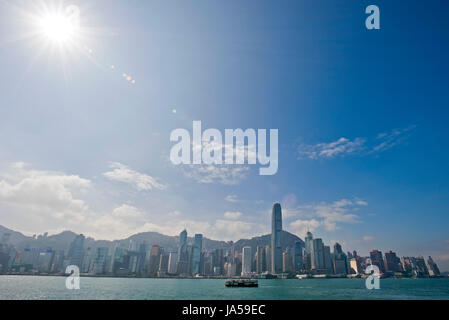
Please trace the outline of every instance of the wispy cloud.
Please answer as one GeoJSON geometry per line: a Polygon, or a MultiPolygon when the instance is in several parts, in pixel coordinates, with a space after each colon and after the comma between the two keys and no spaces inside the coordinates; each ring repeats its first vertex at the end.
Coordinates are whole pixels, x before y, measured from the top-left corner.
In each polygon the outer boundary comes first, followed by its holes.
{"type": "Polygon", "coordinates": [[[229,195],[225,197],[225,201],[233,203],[241,202],[240,201],[237,196],[238,195],[229,195]]]}
{"type": "Polygon", "coordinates": [[[226,219],[235,220],[239,219],[242,215],[242,213],[237,211],[235,212],[231,212],[229,211],[224,213],[224,216],[226,219]]]}
{"type": "Polygon", "coordinates": [[[184,170],[184,174],[188,177],[193,179],[200,183],[209,184],[214,183],[218,183],[226,185],[236,185],[240,183],[244,179],[245,179],[249,171],[249,167],[242,165],[188,165],[184,170]]]}
{"type": "Polygon", "coordinates": [[[130,168],[126,165],[116,162],[112,162],[108,167],[113,170],[103,173],[104,176],[111,180],[120,182],[128,184],[141,191],[146,190],[156,189],[163,190],[167,188],[164,184],[160,183],[154,178],[150,176],[136,171],[130,168]]]}
{"type": "Polygon", "coordinates": [[[343,137],[331,142],[314,144],[314,145],[301,144],[298,149],[298,159],[329,159],[337,157],[341,157],[351,155],[357,155],[361,156],[370,154],[383,152],[392,148],[406,141],[410,137],[411,133],[416,127],[415,125],[400,129],[395,129],[390,132],[378,134],[376,138],[372,141],[368,141],[366,138],[358,137],[351,139],[343,137]]]}
{"type": "MultiPolygon", "coordinates": [[[[328,231],[338,230],[341,223],[347,223],[352,224],[361,222],[359,216],[354,213],[360,205],[357,203],[361,200],[354,201],[347,199],[341,199],[330,203],[323,202],[318,204],[302,205],[295,208],[283,210],[284,215],[287,214],[286,218],[300,218],[293,221],[289,224],[290,229],[298,234],[302,235],[309,230],[313,232],[316,228],[321,227],[328,231]]],[[[363,205],[368,205],[365,201],[363,205]]]]}
{"type": "Polygon", "coordinates": [[[378,143],[372,148],[371,152],[375,153],[376,152],[380,152],[385,151],[392,148],[397,145],[400,144],[410,137],[411,131],[417,127],[414,125],[409,127],[401,129],[395,129],[390,132],[386,133],[382,133],[378,135],[376,139],[378,143]]]}
{"type": "Polygon", "coordinates": [[[307,158],[311,159],[326,158],[333,158],[337,156],[340,156],[354,153],[361,150],[365,142],[365,140],[361,138],[356,138],[352,141],[346,138],[342,137],[336,141],[328,143],[319,143],[315,145],[301,145],[299,148],[299,158],[307,158]]]}

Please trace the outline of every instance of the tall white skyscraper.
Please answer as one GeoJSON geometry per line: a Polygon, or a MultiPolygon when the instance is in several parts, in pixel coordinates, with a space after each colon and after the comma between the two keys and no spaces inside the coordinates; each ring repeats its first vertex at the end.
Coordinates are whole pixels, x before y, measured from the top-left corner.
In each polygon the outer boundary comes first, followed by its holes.
{"type": "Polygon", "coordinates": [[[282,250],[281,243],[280,234],[282,230],[282,216],[281,207],[280,203],[274,203],[272,210],[272,223],[271,246],[271,269],[273,274],[277,274],[282,273],[283,269],[282,262],[282,250]]]}
{"type": "Polygon", "coordinates": [[[71,242],[70,247],[68,253],[68,257],[70,260],[70,264],[78,266],[80,269],[82,266],[83,253],[85,237],[83,234],[79,234],[81,235],[76,236],[74,240],[71,242]]]}
{"type": "Polygon", "coordinates": [[[201,262],[202,242],[203,238],[202,234],[195,234],[194,243],[194,245],[192,249],[192,274],[200,274],[202,273],[201,266],[201,262]]]}
{"type": "Polygon", "coordinates": [[[313,237],[312,233],[308,231],[305,238],[305,249],[306,253],[310,254],[311,252],[311,244],[312,246],[313,237]]]}
{"type": "Polygon", "coordinates": [[[177,267],[178,253],[176,252],[170,252],[169,255],[168,269],[168,273],[173,274],[175,274],[177,271],[177,267]]]}
{"type": "Polygon", "coordinates": [[[251,273],[252,257],[251,247],[243,247],[242,252],[242,276],[245,276],[250,274],[251,273]]]}
{"type": "Polygon", "coordinates": [[[311,268],[314,270],[321,269],[325,269],[324,254],[324,246],[322,240],[323,239],[318,238],[314,239],[313,239],[311,247],[311,268]]]}

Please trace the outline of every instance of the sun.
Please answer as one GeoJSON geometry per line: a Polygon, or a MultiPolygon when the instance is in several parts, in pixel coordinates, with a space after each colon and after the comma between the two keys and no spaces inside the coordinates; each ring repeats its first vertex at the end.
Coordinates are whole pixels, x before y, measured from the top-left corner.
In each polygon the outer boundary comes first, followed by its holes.
{"type": "Polygon", "coordinates": [[[79,12],[77,6],[69,6],[62,10],[56,10],[48,11],[40,15],[37,20],[37,25],[38,33],[53,43],[58,44],[66,44],[75,40],[79,35],[79,12]]]}
{"type": "Polygon", "coordinates": [[[54,14],[49,14],[41,18],[39,22],[39,32],[49,40],[52,42],[61,44],[70,42],[74,40],[77,36],[78,28],[75,22],[63,13],[52,13],[54,14]]]}

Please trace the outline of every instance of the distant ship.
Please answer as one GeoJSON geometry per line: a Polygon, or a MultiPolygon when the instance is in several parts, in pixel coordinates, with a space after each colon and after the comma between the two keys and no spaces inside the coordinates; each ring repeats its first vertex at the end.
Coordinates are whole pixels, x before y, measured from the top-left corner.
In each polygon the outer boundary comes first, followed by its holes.
{"type": "Polygon", "coordinates": [[[258,281],[256,280],[229,280],[225,282],[225,286],[228,287],[258,287],[258,281]]]}

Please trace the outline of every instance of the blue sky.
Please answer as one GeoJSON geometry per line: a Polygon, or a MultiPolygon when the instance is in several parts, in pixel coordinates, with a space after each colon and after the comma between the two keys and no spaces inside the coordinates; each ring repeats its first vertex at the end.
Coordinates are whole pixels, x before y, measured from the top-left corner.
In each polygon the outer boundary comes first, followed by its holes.
{"type": "Polygon", "coordinates": [[[28,234],[71,230],[102,238],[124,237],[139,231],[152,230],[175,235],[185,226],[190,233],[201,232],[207,237],[233,240],[269,232],[269,215],[273,201],[281,201],[284,211],[284,228],[303,237],[307,227],[327,243],[339,240],[346,250],[392,249],[401,255],[432,254],[440,264],[449,270],[449,184],[448,73],[448,21],[445,16],[449,6],[446,1],[309,1],[152,1],[64,1],[80,7],[82,35],[62,50],[45,46],[47,40],[33,32],[35,28],[26,14],[37,17],[40,11],[28,1],[0,1],[1,94],[0,105],[0,224],[28,234]],[[227,166],[205,172],[199,167],[173,166],[169,160],[170,132],[177,128],[192,129],[192,120],[201,120],[204,128],[252,128],[279,129],[279,172],[273,176],[258,176],[258,166],[227,166]],[[365,7],[377,4],[381,12],[381,29],[368,31],[365,27],[365,7]],[[135,79],[134,85],[123,77],[123,72],[135,79]]]}

